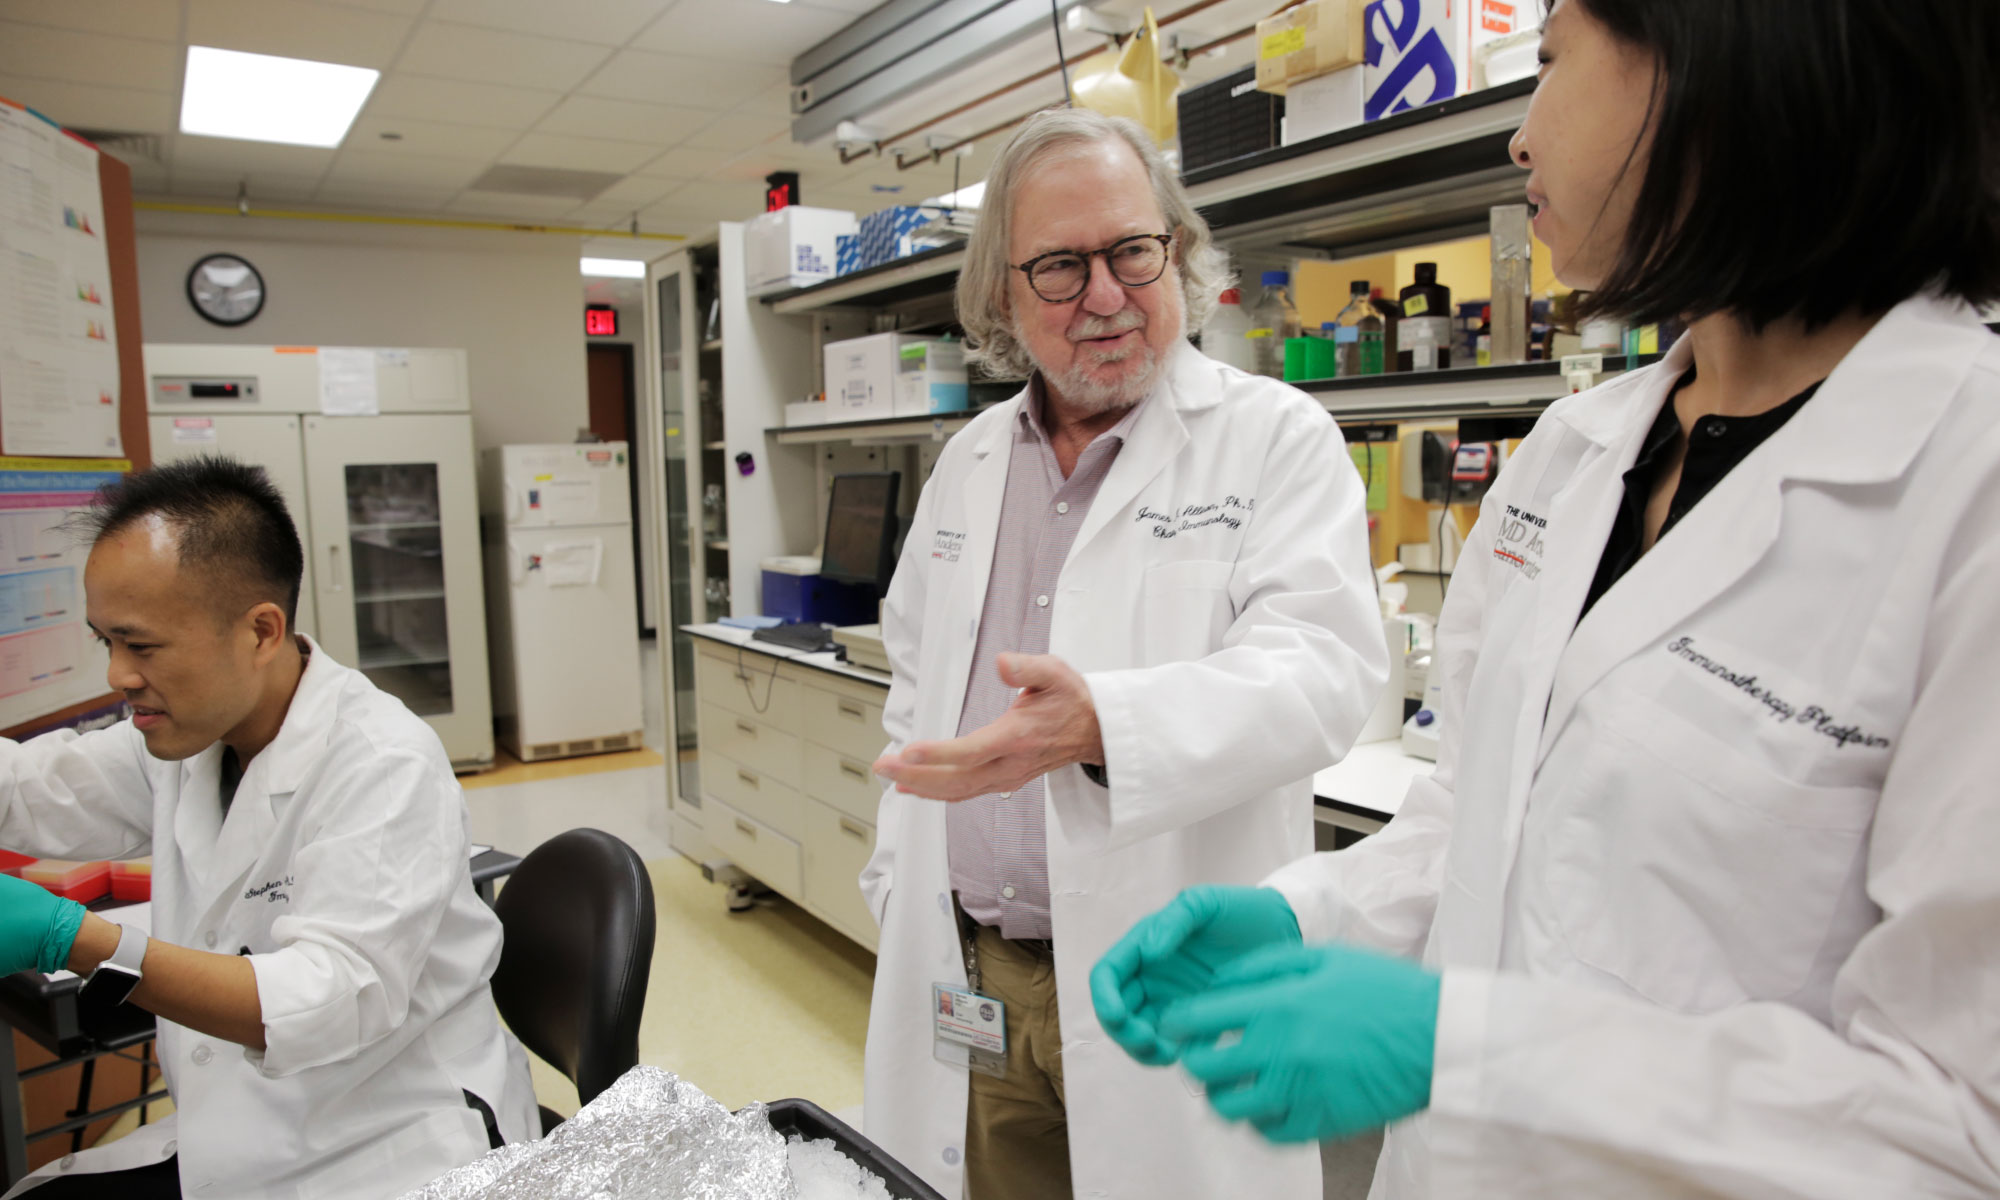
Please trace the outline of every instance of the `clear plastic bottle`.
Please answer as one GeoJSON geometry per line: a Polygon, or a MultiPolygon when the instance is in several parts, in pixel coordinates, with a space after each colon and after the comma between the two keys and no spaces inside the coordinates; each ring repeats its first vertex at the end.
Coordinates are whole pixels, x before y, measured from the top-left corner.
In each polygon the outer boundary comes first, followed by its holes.
{"type": "Polygon", "coordinates": [[[1256,365],[1252,342],[1246,337],[1251,327],[1251,320],[1244,310],[1239,289],[1230,287],[1221,294],[1215,311],[1203,328],[1201,336],[1201,349],[1207,356],[1247,372],[1256,372],[1256,365]]]}
{"type": "Polygon", "coordinates": [[[1253,345],[1256,373],[1275,379],[1284,379],[1285,340],[1301,336],[1301,320],[1289,292],[1289,271],[1265,271],[1261,278],[1262,287],[1257,300],[1248,313],[1251,327],[1246,335],[1253,345]]]}
{"type": "MultiPolygon", "coordinates": [[[[1329,325],[1336,344],[1337,377],[1344,378],[1363,374],[1360,353],[1361,325],[1365,319],[1373,318],[1373,310],[1370,301],[1370,283],[1365,280],[1357,280],[1350,283],[1350,301],[1329,325]]],[[[1375,318],[1379,335],[1379,318],[1375,318]]]]}

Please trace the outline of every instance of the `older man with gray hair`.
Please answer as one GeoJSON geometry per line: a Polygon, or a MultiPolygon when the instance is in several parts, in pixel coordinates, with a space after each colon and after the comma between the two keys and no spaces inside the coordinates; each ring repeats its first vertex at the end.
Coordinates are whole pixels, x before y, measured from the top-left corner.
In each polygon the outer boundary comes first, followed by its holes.
{"type": "Polygon", "coordinates": [[[1367,555],[1363,488],[1333,420],[1305,394],[1204,358],[1187,340],[1225,284],[1224,263],[1179,182],[1139,126],[1077,109],[1033,116],[998,157],[956,295],[972,358],[994,372],[1028,379],[1017,396],[981,414],[945,448],[920,500],[883,614],[892,667],[878,844],[860,882],[882,930],[867,1051],[865,1123],[868,1135],[948,1195],[993,1200],[1081,1196],[1317,1198],[1319,1161],[1312,1148],[1279,1149],[1213,1115],[1185,1077],[1136,1065],[1099,1027],[1089,993],[1091,965],[1135,922],[1194,884],[1252,884],[1313,849],[1310,777],[1345,754],[1384,682],[1386,654],[1367,555]]]}

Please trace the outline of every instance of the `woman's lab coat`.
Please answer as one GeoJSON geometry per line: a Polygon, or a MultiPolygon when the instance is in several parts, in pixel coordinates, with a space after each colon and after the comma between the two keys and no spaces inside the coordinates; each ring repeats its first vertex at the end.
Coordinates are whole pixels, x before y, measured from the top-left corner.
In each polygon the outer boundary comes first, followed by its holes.
{"type": "Polygon", "coordinates": [[[1889,312],[1790,421],[1745,459],[1577,623],[1638,447],[1692,354],[1684,339],[1662,363],[1554,405],[1504,469],[1469,539],[1445,606],[1436,661],[1444,676],[1442,754],[1385,831],[1344,852],[1304,859],[1270,880],[1290,897],[1308,939],[1342,938],[1423,959],[1444,971],[1430,1111],[1391,1130],[1372,1195],[1384,1199],[1583,1196],[1793,1199],[1990,1196],[2000,1191],[2000,743],[1992,728],[2000,666],[2000,342],[1961,304],[1917,298],[1889,312]]]}
{"type": "Polygon", "coordinates": [[[68,1156],[23,1181],[23,1191],[52,1176],[140,1167],[178,1153],[182,1189],[187,1197],[271,1200],[398,1196],[488,1151],[483,1119],[464,1099],[468,1090],[491,1106],[509,1143],[540,1135],[524,1053],[500,1027],[487,983],[501,953],[501,927],[471,887],[464,800],[436,734],[409,710],[315,646],[277,738],[249,763],[224,822],[219,801],[220,743],[181,763],[154,760],[129,722],[80,736],[64,732],[17,744],[0,740],[0,845],[28,853],[87,859],[153,855],[152,932],[156,939],[200,950],[251,955],[268,1043],[262,1053],[161,1020],[155,1049],[177,1111],[103,1148],[68,1156]]]}
{"type": "MultiPolygon", "coordinates": [[[[1097,959],[1139,919],[1196,882],[1250,884],[1312,847],[1310,776],[1343,754],[1366,719],[1385,676],[1386,648],[1366,554],[1362,486],[1333,420],[1301,392],[1217,364],[1183,343],[1096,495],[1059,579],[1049,650],[1085,675],[1103,732],[1109,791],[1072,766],[1047,775],[1047,849],[1072,1170],[1078,1196],[1319,1198],[1319,1164],[1313,1147],[1277,1149],[1217,1118],[1179,1075],[1138,1066],[1100,1031],[1090,1000],[1087,975],[1097,959]]],[[[966,982],[952,915],[944,804],[890,791],[880,805],[878,845],[861,882],[882,930],[867,1048],[865,1122],[868,1135],[950,1197],[961,1193],[968,1071],[934,1058],[932,984],[966,982]]],[[[896,672],[884,721],[893,744],[955,737],[977,637],[1022,395],[978,417],[945,448],[917,508],[888,602],[883,634],[896,672]]]]}

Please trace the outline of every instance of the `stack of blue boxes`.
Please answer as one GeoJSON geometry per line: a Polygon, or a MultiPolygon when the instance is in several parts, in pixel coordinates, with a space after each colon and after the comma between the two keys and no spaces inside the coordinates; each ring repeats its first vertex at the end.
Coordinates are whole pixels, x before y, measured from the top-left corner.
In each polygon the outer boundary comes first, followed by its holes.
{"type": "Polygon", "coordinates": [[[921,208],[914,206],[893,206],[860,218],[858,237],[858,269],[874,267],[913,253],[910,235],[929,219],[921,208]]]}
{"type": "Polygon", "coordinates": [[[844,276],[861,268],[860,241],[857,235],[836,235],[836,254],[835,277],[844,276]]]}

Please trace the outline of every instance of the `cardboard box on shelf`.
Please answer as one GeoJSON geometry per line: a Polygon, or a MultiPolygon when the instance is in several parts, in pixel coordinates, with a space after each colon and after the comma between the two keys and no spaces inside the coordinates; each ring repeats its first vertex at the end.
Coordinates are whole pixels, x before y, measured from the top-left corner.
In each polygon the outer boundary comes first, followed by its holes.
{"type": "Polygon", "coordinates": [[[855,215],[849,211],[791,206],[755,217],[744,223],[744,253],[746,293],[752,297],[825,282],[835,277],[837,254],[836,238],[856,232],[855,215]]]}
{"type": "Polygon", "coordinates": [[[899,346],[894,410],[895,416],[922,416],[966,411],[969,403],[969,382],[962,342],[943,340],[913,340],[899,346]]]}
{"type": "Polygon", "coordinates": [[[823,355],[827,423],[896,416],[896,383],[901,347],[913,339],[907,334],[885,333],[825,344],[823,355]]]}
{"type": "Polygon", "coordinates": [[[1257,23],[1257,90],[1285,96],[1291,84],[1363,63],[1366,50],[1364,31],[1364,0],[1310,0],[1257,23]]]}

